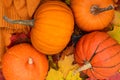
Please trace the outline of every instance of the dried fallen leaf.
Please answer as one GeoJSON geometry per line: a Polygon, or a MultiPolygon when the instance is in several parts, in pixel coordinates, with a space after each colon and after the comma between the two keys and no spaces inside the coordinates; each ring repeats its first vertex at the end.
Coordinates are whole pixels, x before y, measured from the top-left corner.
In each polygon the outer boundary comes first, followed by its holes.
{"type": "Polygon", "coordinates": [[[120,80],[120,73],[119,72],[117,73],[116,74],[112,76],[105,80],[120,80]]]}
{"type": "Polygon", "coordinates": [[[74,74],[74,70],[80,66],[76,64],[73,64],[74,59],[74,55],[73,54],[71,55],[65,56],[65,58],[64,59],[60,59],[58,62],[58,66],[59,68],[60,69],[56,70],[51,67],[50,68],[50,69],[46,78],[46,80],[82,80],[82,78],[80,78],[80,73],[74,74]]]}
{"type": "Polygon", "coordinates": [[[66,4],[70,5],[70,0],[65,0],[66,4]]]}
{"type": "Polygon", "coordinates": [[[106,32],[113,38],[120,44],[120,27],[116,26],[113,27],[115,28],[111,31],[106,32]]]}
{"type": "Polygon", "coordinates": [[[74,60],[74,55],[73,54],[68,56],[67,57],[66,55],[64,59],[60,59],[58,62],[59,70],[60,71],[63,73],[64,77],[64,79],[67,75],[69,71],[74,70],[80,66],[76,64],[73,64],[74,60]]]}
{"type": "Polygon", "coordinates": [[[51,67],[48,73],[48,77],[47,75],[46,80],[64,80],[62,72],[56,70],[52,68],[51,67]]]}
{"type": "Polygon", "coordinates": [[[15,33],[17,34],[12,34],[11,39],[10,37],[11,42],[9,46],[8,44],[8,48],[9,48],[17,44],[22,43],[26,43],[24,42],[30,43],[30,38],[28,34],[22,33],[15,33]]]}
{"type": "Polygon", "coordinates": [[[80,74],[78,73],[75,75],[74,76],[72,71],[69,71],[68,75],[67,75],[65,80],[82,80],[82,78],[80,78],[80,74]]]}
{"type": "Polygon", "coordinates": [[[74,44],[71,45],[73,46],[68,46],[61,54],[61,59],[65,59],[63,58],[67,55],[73,54],[74,50],[74,44]]]}
{"type": "Polygon", "coordinates": [[[119,11],[115,11],[115,16],[112,22],[113,25],[116,26],[120,26],[120,12],[119,11]]]}
{"type": "Polygon", "coordinates": [[[5,79],[2,73],[2,70],[0,68],[0,80],[5,80],[5,79]]]}

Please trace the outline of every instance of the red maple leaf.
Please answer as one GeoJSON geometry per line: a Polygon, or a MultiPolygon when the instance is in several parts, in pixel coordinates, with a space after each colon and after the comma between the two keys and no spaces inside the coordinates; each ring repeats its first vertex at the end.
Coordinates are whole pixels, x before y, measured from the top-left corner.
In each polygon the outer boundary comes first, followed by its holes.
{"type": "Polygon", "coordinates": [[[22,43],[30,43],[30,38],[29,34],[21,33],[16,33],[12,34],[12,35],[10,39],[11,42],[9,46],[6,46],[9,48],[17,44],[22,43]]]}

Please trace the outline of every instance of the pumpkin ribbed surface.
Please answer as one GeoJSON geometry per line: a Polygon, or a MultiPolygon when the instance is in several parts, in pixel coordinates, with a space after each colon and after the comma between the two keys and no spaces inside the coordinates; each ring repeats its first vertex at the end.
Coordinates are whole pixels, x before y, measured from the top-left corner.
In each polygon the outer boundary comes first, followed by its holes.
{"type": "Polygon", "coordinates": [[[46,54],[55,54],[59,52],[64,49],[70,40],[72,33],[73,33],[74,23],[73,15],[71,9],[64,3],[60,1],[47,1],[41,5],[38,9],[34,17],[35,21],[34,26],[31,32],[31,41],[33,45],[37,50],[46,54]]]}
{"type": "Polygon", "coordinates": [[[98,0],[71,0],[71,7],[73,11],[76,23],[81,30],[88,31],[101,30],[108,26],[111,21],[112,21],[114,14],[114,10],[111,10],[99,13],[100,14],[92,14],[91,11],[91,7],[94,6],[94,5],[99,7],[102,8],[108,7],[109,5],[113,5],[113,0],[102,0],[104,1],[98,0]]]}
{"type": "Polygon", "coordinates": [[[23,43],[21,44],[16,45],[9,49],[7,51],[3,57],[2,60],[2,71],[5,78],[5,80],[44,80],[47,74],[48,70],[48,65],[49,67],[47,57],[43,54],[35,50],[31,45],[26,43],[23,43]]]}
{"type": "Polygon", "coordinates": [[[101,32],[95,31],[97,32],[93,32],[89,34],[84,35],[78,42],[76,46],[75,55],[75,59],[77,63],[81,66],[88,62],[92,65],[92,68],[82,71],[87,74],[89,77],[97,79],[104,79],[112,75],[119,70],[120,66],[120,45],[106,33],[105,32],[101,32]]]}

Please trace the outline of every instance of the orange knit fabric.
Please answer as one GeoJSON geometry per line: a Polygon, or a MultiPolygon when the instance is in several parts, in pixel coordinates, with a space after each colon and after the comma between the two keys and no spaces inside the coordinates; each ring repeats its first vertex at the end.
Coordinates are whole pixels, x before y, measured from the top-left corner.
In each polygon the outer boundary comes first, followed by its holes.
{"type": "Polygon", "coordinates": [[[28,20],[32,19],[32,17],[34,13],[40,2],[40,0],[34,0],[32,3],[31,0],[0,0],[0,13],[1,11],[0,18],[0,28],[11,32],[27,32],[31,29],[27,26],[18,24],[11,24],[6,22],[3,18],[3,16],[6,16],[11,19],[16,20],[28,20]],[[32,8],[29,8],[30,7],[32,8]]]}

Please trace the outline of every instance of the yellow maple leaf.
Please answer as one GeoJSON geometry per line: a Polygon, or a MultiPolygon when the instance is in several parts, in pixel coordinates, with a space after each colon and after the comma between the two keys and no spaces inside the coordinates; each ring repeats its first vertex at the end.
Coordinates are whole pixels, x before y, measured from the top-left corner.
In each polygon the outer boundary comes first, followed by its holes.
{"type": "Polygon", "coordinates": [[[112,24],[115,26],[119,26],[120,28],[120,12],[119,11],[115,11],[114,14],[115,14],[113,19],[112,24]]]}
{"type": "Polygon", "coordinates": [[[67,75],[65,80],[82,80],[82,78],[80,78],[80,73],[78,73],[74,75],[73,76],[73,71],[69,71],[68,75],[67,75]]]}
{"type": "Polygon", "coordinates": [[[51,67],[48,73],[48,77],[47,75],[46,80],[64,80],[63,75],[61,72],[56,70],[52,68],[51,67]]]}
{"type": "Polygon", "coordinates": [[[120,44],[120,27],[116,26],[113,27],[115,28],[111,31],[108,31],[108,34],[113,38],[120,44]]]}
{"type": "Polygon", "coordinates": [[[64,77],[66,77],[66,75],[67,75],[69,71],[74,70],[79,67],[77,66],[79,65],[75,64],[73,66],[74,57],[73,53],[72,55],[66,56],[65,57],[65,58],[58,61],[59,71],[63,73],[64,77]]]}
{"type": "Polygon", "coordinates": [[[46,80],[82,80],[82,78],[80,78],[80,73],[74,74],[74,71],[80,66],[76,64],[73,64],[74,59],[74,55],[73,54],[71,55],[65,56],[64,59],[62,58],[58,61],[58,65],[59,69],[57,70],[56,70],[52,68],[51,67],[46,78],[46,80]]]}
{"type": "Polygon", "coordinates": [[[66,4],[70,5],[70,0],[65,0],[66,4]]]}

